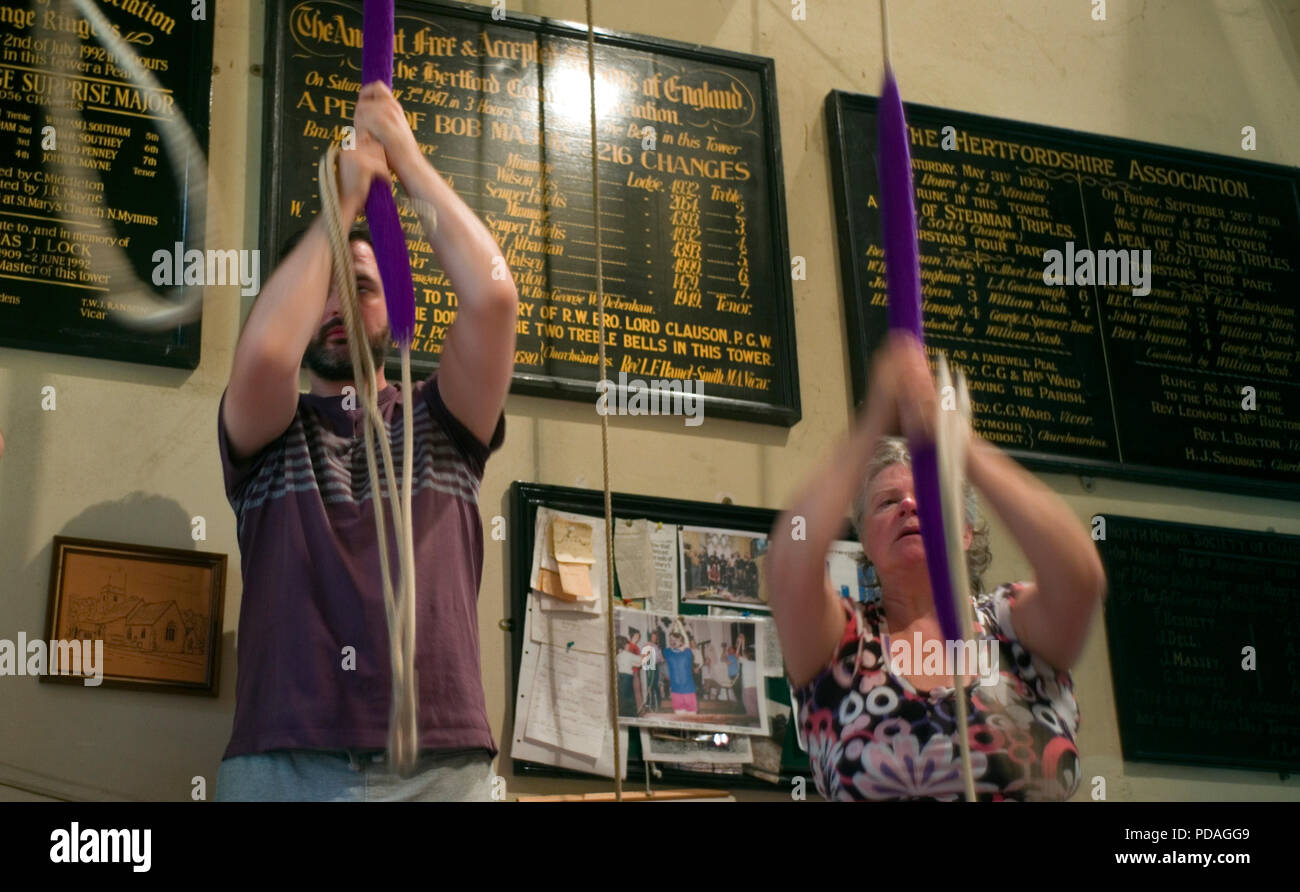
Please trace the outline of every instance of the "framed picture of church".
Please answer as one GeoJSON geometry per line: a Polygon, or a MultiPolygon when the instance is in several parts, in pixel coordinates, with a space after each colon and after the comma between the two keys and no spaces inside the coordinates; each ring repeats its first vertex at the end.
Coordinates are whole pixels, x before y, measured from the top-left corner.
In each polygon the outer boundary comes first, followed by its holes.
{"type": "Polygon", "coordinates": [[[42,681],[176,693],[218,695],[224,595],[227,556],[223,554],[55,536],[53,544],[45,641],[26,642],[14,657],[25,662],[26,674],[37,674],[42,681]]]}

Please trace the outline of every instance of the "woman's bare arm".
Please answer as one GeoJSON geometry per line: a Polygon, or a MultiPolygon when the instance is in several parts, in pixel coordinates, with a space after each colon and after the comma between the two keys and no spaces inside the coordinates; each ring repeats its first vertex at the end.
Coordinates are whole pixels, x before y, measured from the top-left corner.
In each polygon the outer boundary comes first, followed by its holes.
{"type": "Polygon", "coordinates": [[[860,491],[874,447],[881,437],[899,431],[900,420],[910,428],[922,423],[920,416],[935,411],[934,394],[920,345],[904,336],[894,335],[876,351],[869,378],[871,391],[852,431],[829,457],[803,484],[793,506],[778,517],[769,536],[769,597],[791,683],[798,685],[812,680],[831,658],[844,630],[845,618],[827,577],[826,554],[843,525],[847,507],[860,491]],[[925,382],[903,381],[903,375],[915,380],[919,361],[925,382]],[[899,388],[904,386],[911,406],[900,405],[899,388]]]}
{"type": "Polygon", "coordinates": [[[813,679],[829,660],[844,631],[845,619],[827,578],[826,554],[842,527],[847,507],[860,487],[870,455],[871,446],[880,435],[872,422],[860,425],[804,483],[793,506],[778,517],[769,535],[769,599],[790,681],[797,687],[813,679]]]}
{"type": "Polygon", "coordinates": [[[1024,647],[1059,670],[1068,670],[1081,654],[1094,609],[1105,596],[1106,580],[1100,557],[1088,533],[1059,497],[994,446],[973,435],[968,460],[968,476],[1003,521],[1033,567],[1035,580],[1019,593],[1011,613],[1015,632],[1024,647]]]}

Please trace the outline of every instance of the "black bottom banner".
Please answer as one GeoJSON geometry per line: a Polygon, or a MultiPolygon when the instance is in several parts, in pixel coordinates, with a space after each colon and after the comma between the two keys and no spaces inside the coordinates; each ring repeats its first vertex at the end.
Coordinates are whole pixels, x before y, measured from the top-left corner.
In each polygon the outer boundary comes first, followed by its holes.
{"type": "Polygon", "coordinates": [[[929,871],[1006,873],[1008,880],[1040,867],[1054,875],[1197,869],[1225,877],[1258,868],[1285,869],[1296,853],[1294,827],[1300,816],[1298,803],[1084,803],[998,807],[904,803],[861,808],[809,808],[810,803],[731,803],[732,808],[703,807],[725,803],[623,803],[595,814],[596,803],[443,805],[404,804],[375,808],[304,804],[13,803],[0,806],[0,867],[8,879],[35,873],[131,882],[161,877],[171,880],[249,880],[263,873],[338,881],[353,874],[374,879],[409,870],[433,881],[597,880],[609,866],[611,880],[629,870],[692,867],[734,869],[736,854],[765,873],[812,858],[822,879],[842,870],[847,881],[893,873],[916,875],[920,855],[929,871]]]}

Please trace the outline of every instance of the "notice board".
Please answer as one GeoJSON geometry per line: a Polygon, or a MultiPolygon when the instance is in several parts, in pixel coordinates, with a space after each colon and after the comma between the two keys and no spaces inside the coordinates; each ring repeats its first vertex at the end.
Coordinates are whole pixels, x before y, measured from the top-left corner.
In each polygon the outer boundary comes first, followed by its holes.
{"type": "MultiPolygon", "coordinates": [[[[515,481],[510,488],[508,533],[510,560],[510,591],[512,647],[512,703],[519,703],[518,679],[524,646],[524,614],[528,600],[537,513],[540,507],[596,517],[604,517],[604,497],[601,491],[515,481]]],[[[640,518],[687,526],[701,526],[768,534],[778,514],[776,510],[620,493],[612,493],[612,512],[616,518],[640,518]]],[[[654,762],[658,775],[653,782],[697,785],[707,777],[712,784],[788,792],[795,777],[809,778],[810,766],[806,753],[798,746],[793,717],[787,724],[781,759],[781,783],[775,784],[747,775],[714,776],[677,769],[670,763],[654,762]]],[[[629,736],[627,781],[642,781],[646,774],[636,727],[629,736]]],[[[576,772],[516,759],[512,761],[514,773],[552,777],[589,776],[576,772]]],[[[791,703],[789,687],[785,678],[770,677],[762,679],[767,698],[787,706],[791,703]]],[[[709,608],[681,603],[678,609],[682,615],[707,615],[709,608]]],[[[514,714],[512,727],[517,734],[523,719],[514,714]]]]}

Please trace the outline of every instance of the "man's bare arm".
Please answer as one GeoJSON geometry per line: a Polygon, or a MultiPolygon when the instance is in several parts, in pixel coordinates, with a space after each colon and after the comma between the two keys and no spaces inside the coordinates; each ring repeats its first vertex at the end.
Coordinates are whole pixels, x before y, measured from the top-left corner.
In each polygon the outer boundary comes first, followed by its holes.
{"type": "Polygon", "coordinates": [[[253,306],[237,344],[222,414],[236,459],[253,455],[283,432],[291,422],[298,404],[300,363],[326,302],[331,268],[328,242],[322,219],[318,218],[265,284],[253,306]]]}
{"type": "MultiPolygon", "coordinates": [[[[260,292],[237,343],[222,416],[237,460],[253,455],[285,431],[297,410],[299,371],[305,351],[315,333],[329,293],[332,260],[324,217],[318,216],[301,240],[276,268],[260,292]]],[[[387,167],[380,145],[370,137],[359,137],[357,150],[340,153],[340,206],[346,230],[362,208],[371,177],[381,170],[387,177],[387,167]]]]}
{"type": "Polygon", "coordinates": [[[410,173],[403,183],[414,200],[437,209],[436,228],[426,213],[420,215],[423,226],[457,296],[457,314],[444,339],[438,379],[439,391],[448,409],[485,445],[490,441],[506,399],[513,373],[518,307],[517,291],[500,247],[485,225],[431,166],[421,160],[423,170],[410,173]],[[494,268],[502,278],[493,279],[494,268]]]}
{"type": "Polygon", "coordinates": [[[364,85],[357,108],[358,129],[367,128],[383,143],[388,160],[419,213],[424,230],[457,296],[457,316],[444,339],[438,379],[439,391],[448,409],[483,443],[489,443],[505,400],[513,371],[518,294],[499,245],[489,230],[424,157],[397,100],[381,82],[364,85]]]}

